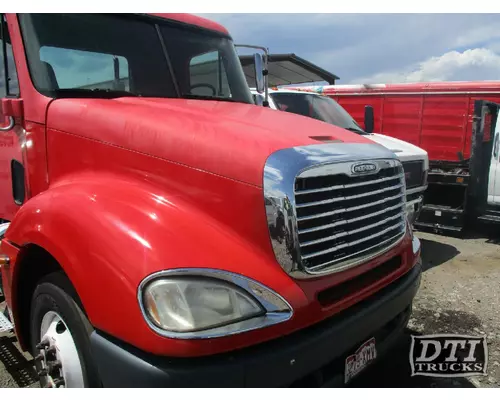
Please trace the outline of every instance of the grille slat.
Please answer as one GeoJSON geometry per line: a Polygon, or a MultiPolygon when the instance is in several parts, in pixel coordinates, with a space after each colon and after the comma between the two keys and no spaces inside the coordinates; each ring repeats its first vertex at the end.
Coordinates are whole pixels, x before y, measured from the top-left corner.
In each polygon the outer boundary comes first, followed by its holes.
{"type": "MultiPolygon", "coordinates": [[[[348,258],[355,258],[355,257],[366,253],[366,251],[370,251],[377,248],[380,248],[397,240],[397,239],[402,235],[398,234],[376,245],[374,245],[364,250],[336,260],[337,262],[341,262],[348,258]]],[[[325,262],[325,263],[317,265],[308,269],[312,272],[320,270],[332,263],[330,262],[325,262]]]]}
{"type": "Polygon", "coordinates": [[[335,223],[324,225],[319,226],[312,228],[301,230],[299,229],[298,233],[301,234],[309,233],[327,229],[346,224],[359,221],[366,219],[386,213],[393,210],[396,210],[404,205],[404,203],[398,203],[397,205],[390,207],[386,208],[383,210],[364,215],[359,217],[346,220],[342,220],[335,223]]]}
{"type": "Polygon", "coordinates": [[[301,195],[328,191],[347,188],[365,186],[367,185],[380,183],[388,181],[397,179],[402,177],[402,175],[396,175],[398,176],[393,176],[366,182],[357,183],[342,185],[332,186],[323,188],[306,190],[301,191],[296,193],[296,195],[301,195]]]}
{"type": "Polygon", "coordinates": [[[381,169],[376,173],[360,176],[350,176],[345,172],[314,176],[309,169],[307,177],[297,177],[295,183],[295,206],[297,221],[298,244],[303,267],[307,272],[314,273],[330,267],[334,270],[344,269],[383,251],[396,243],[405,234],[406,226],[404,182],[405,178],[401,164],[387,163],[387,167],[381,169]]]}
{"type": "Polygon", "coordinates": [[[325,250],[302,256],[303,259],[309,259],[315,257],[333,252],[340,249],[358,244],[363,242],[380,236],[402,225],[402,222],[399,222],[398,224],[385,229],[379,232],[363,238],[356,241],[345,243],[335,247],[329,248],[325,250]]]}
{"type": "Polygon", "coordinates": [[[401,219],[401,214],[397,214],[397,215],[390,217],[378,222],[350,231],[341,232],[335,235],[326,237],[323,238],[301,243],[301,248],[308,246],[333,240],[338,238],[365,231],[384,224],[395,219],[401,219]]]}
{"type": "Polygon", "coordinates": [[[374,195],[383,193],[388,191],[395,190],[403,188],[403,184],[399,184],[393,186],[373,191],[359,194],[350,196],[344,196],[336,198],[308,203],[301,204],[297,204],[297,208],[311,207],[321,205],[333,203],[341,201],[346,201],[374,195]]]}
{"type": "Polygon", "coordinates": [[[304,221],[330,216],[346,212],[356,211],[360,210],[377,205],[379,205],[391,200],[398,199],[402,196],[399,193],[398,195],[392,196],[369,204],[365,204],[358,206],[350,207],[336,210],[319,214],[300,217],[297,219],[299,222],[304,221]]]}

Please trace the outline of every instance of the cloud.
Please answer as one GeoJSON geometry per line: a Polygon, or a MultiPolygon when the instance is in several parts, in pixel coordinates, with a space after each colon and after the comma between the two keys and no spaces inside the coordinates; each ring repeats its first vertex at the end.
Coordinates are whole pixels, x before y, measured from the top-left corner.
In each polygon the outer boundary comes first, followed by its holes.
{"type": "Polygon", "coordinates": [[[377,73],[367,77],[354,79],[349,83],[380,83],[403,82],[444,81],[479,80],[500,80],[500,55],[489,49],[481,48],[469,49],[462,52],[454,51],[447,52],[439,57],[431,57],[424,61],[403,70],[396,70],[385,72],[377,73]]]}
{"type": "Polygon", "coordinates": [[[456,40],[455,45],[458,47],[472,46],[477,44],[491,41],[494,39],[500,39],[500,31],[497,24],[491,24],[484,26],[480,26],[476,28],[472,29],[465,34],[459,36],[456,40]]]}
{"type": "MultiPolygon", "coordinates": [[[[228,28],[235,42],[265,45],[274,53],[285,53],[292,52],[339,76],[339,83],[358,82],[387,74],[391,77],[400,73],[403,78],[420,69],[420,65],[432,59],[444,57],[443,63],[448,62],[454,51],[466,55],[457,58],[463,60],[468,58],[467,50],[487,49],[500,54],[500,33],[497,14],[204,14],[205,17],[218,21],[228,28]]],[[[475,72],[472,67],[468,69],[457,62],[456,66],[467,79],[482,79],[485,71],[492,77],[497,73],[489,68],[482,67],[475,72]]],[[[425,64],[425,71],[432,67],[425,64]]],[[[473,53],[473,57],[481,57],[473,53]]]]}

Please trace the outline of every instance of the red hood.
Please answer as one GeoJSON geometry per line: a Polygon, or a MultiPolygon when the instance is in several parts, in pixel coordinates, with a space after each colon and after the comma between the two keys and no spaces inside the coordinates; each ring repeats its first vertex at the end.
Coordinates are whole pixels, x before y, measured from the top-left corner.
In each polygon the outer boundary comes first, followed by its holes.
{"type": "Polygon", "coordinates": [[[214,101],[178,99],[123,98],[110,100],[102,99],[59,99],[50,104],[48,116],[48,127],[115,145],[258,186],[262,186],[264,164],[269,155],[280,149],[319,143],[315,136],[352,143],[373,143],[361,136],[331,125],[305,117],[246,104],[214,101]]]}

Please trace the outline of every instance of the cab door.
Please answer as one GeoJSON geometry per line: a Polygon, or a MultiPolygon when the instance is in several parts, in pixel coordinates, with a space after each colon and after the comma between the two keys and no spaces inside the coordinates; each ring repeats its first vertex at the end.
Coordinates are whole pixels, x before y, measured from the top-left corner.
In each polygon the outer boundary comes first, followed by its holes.
{"type": "Polygon", "coordinates": [[[491,160],[489,175],[488,186],[488,204],[493,205],[500,205],[500,118],[497,118],[496,125],[494,131],[494,139],[491,160]]]}
{"type": "Polygon", "coordinates": [[[14,108],[20,104],[20,93],[18,79],[7,22],[4,14],[0,14],[0,220],[11,221],[17,211],[23,203],[26,196],[23,154],[24,152],[25,132],[20,119],[12,117],[14,108]]]}

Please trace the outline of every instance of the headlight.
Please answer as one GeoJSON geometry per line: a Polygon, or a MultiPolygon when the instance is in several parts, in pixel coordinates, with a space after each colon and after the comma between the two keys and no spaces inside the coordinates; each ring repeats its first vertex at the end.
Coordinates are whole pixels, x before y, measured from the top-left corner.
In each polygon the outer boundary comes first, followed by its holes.
{"type": "Polygon", "coordinates": [[[139,295],[140,304],[147,322],[156,331],[165,336],[182,338],[211,337],[222,336],[253,329],[284,321],[291,317],[291,308],[286,301],[269,289],[254,281],[228,272],[204,269],[185,269],[168,271],[148,277],[141,285],[139,295]]]}
{"type": "Polygon", "coordinates": [[[144,295],[144,305],[150,319],[160,328],[171,331],[180,332],[197,331],[264,314],[264,309],[250,296],[225,282],[201,278],[179,277],[168,279],[160,279],[147,286],[144,295]]]}

